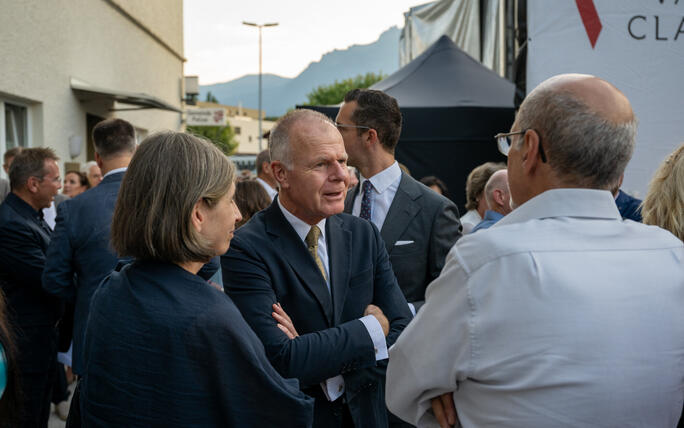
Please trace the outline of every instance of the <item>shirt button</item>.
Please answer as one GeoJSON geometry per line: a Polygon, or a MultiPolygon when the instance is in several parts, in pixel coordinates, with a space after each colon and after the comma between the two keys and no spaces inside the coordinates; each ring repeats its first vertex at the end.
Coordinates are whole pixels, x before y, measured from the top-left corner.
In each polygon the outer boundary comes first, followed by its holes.
{"type": "Polygon", "coordinates": [[[374,349],[375,350],[375,354],[379,353],[378,352],[378,350],[376,346],[374,349]]]}

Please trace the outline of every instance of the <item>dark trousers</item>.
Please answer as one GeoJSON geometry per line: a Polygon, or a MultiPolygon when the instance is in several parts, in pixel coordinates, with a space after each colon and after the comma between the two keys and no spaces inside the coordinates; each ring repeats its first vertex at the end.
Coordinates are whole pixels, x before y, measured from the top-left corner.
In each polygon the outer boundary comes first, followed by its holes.
{"type": "Polygon", "coordinates": [[[348,405],[343,396],[332,402],[328,401],[320,387],[307,388],[304,392],[315,399],[314,404],[314,419],[313,428],[355,428],[348,405]]]}
{"type": "Polygon", "coordinates": [[[55,376],[56,354],[56,333],[54,327],[44,326],[24,327],[17,331],[18,364],[20,373],[20,385],[22,392],[21,404],[22,412],[20,427],[27,428],[47,428],[50,411],[50,404],[55,376]]]}
{"type": "Polygon", "coordinates": [[[81,428],[80,398],[80,380],[81,382],[80,375],[77,380],[73,395],[65,428],[81,428]]]}

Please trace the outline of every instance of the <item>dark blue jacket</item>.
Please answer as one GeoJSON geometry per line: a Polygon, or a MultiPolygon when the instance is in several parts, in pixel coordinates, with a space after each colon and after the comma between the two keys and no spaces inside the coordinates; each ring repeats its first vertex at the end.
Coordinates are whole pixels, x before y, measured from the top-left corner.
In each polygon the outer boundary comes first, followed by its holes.
{"type": "Polygon", "coordinates": [[[45,372],[49,370],[56,353],[56,333],[54,328],[63,311],[63,301],[44,292],[41,286],[41,277],[45,263],[45,253],[50,242],[51,230],[43,219],[42,211],[36,211],[27,203],[11,192],[0,206],[0,287],[6,296],[9,319],[14,328],[20,353],[19,364],[22,372],[45,372]]]}
{"type": "Polygon", "coordinates": [[[226,290],[263,343],[270,361],[283,376],[299,378],[304,392],[317,398],[314,426],[324,426],[334,419],[332,406],[324,399],[319,383],[342,373],[345,383],[345,397],[356,427],[370,427],[387,426],[387,417],[384,396],[386,360],[376,363],[373,342],[360,319],[369,303],[380,307],[390,322],[390,332],[386,340],[390,346],[409,322],[411,313],[394,276],[384,244],[377,229],[372,223],[344,213],[327,218],[326,227],[331,284],[331,293],[305,245],[285,218],[275,200],[269,208],[258,213],[236,232],[229,250],[222,258],[223,281],[226,290]],[[291,341],[279,328],[271,315],[274,302],[279,302],[292,320],[300,336],[291,341]]]}
{"type": "Polygon", "coordinates": [[[52,241],[47,251],[47,261],[43,275],[43,287],[47,292],[75,302],[73,337],[73,349],[72,360],[74,373],[82,374],[82,352],[84,331],[92,296],[98,285],[115,267],[118,259],[110,245],[110,230],[114,208],[124,172],[120,172],[106,176],[99,185],[59,205],[52,241]]]}
{"type": "Polygon", "coordinates": [[[20,326],[54,326],[61,315],[62,301],[48,294],[42,289],[41,278],[46,260],[46,251],[50,242],[51,230],[43,218],[42,211],[36,211],[27,203],[11,192],[0,206],[0,286],[4,292],[8,301],[10,319],[20,326]]]}
{"type": "Polygon", "coordinates": [[[627,219],[632,220],[638,222],[642,222],[641,208],[640,206],[642,201],[629,195],[621,190],[620,189],[618,195],[616,199],[616,204],[621,215],[623,219],[627,219]]]}
{"type": "Polygon", "coordinates": [[[313,400],[299,391],[297,380],[284,380],[268,362],[262,345],[231,300],[199,277],[173,264],[158,262],[134,262],[107,277],[94,294],[84,342],[84,375],[82,379],[80,400],[83,426],[124,427],[310,427],[313,414],[313,400]]]}

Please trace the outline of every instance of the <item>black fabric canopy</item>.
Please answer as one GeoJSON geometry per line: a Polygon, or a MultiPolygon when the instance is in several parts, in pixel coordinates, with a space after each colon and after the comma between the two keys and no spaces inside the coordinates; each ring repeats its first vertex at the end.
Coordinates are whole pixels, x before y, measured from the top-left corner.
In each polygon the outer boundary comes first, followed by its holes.
{"type": "MultiPolygon", "coordinates": [[[[482,65],[457,47],[448,37],[444,36],[413,61],[370,88],[381,90],[397,99],[402,112],[404,124],[395,155],[398,161],[406,165],[414,178],[419,179],[425,176],[435,175],[447,184],[451,198],[463,213],[465,204],[465,182],[468,174],[476,166],[487,161],[505,161],[505,157],[498,153],[493,137],[497,132],[508,132],[514,118],[514,85],[482,65]]],[[[339,106],[306,106],[334,118],[338,111],[339,106]]]]}

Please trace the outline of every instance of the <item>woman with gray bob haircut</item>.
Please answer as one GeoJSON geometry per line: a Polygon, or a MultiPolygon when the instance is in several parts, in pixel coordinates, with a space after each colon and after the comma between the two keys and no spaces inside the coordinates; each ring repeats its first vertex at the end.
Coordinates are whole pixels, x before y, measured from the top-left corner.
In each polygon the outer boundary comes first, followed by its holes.
{"type": "Polygon", "coordinates": [[[297,380],[284,380],[270,364],[260,341],[247,324],[230,298],[196,275],[202,265],[228,250],[236,223],[242,219],[233,199],[235,188],[235,167],[214,145],[197,137],[175,131],[150,135],[137,149],[122,182],[112,222],[111,243],[119,256],[136,260],[109,274],[94,294],[85,337],[84,355],[85,369],[80,385],[80,421],[83,426],[216,427],[285,426],[310,427],[314,401],[299,391],[297,380]]]}

